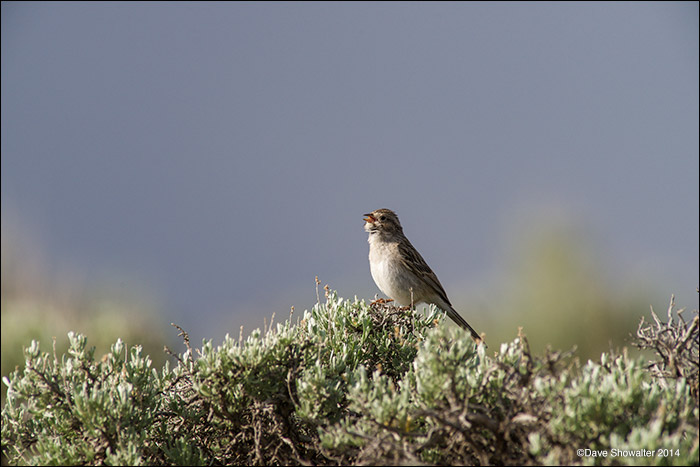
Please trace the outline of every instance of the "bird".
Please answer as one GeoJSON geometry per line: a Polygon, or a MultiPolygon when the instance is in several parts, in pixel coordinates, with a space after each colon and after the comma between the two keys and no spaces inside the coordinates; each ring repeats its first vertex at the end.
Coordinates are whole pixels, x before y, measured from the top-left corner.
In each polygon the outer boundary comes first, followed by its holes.
{"type": "Polygon", "coordinates": [[[478,343],[484,341],[481,337],[454,308],[450,302],[444,289],[436,275],[405,235],[397,214],[389,209],[381,208],[364,215],[364,229],[368,234],[370,271],[374,282],[383,293],[400,305],[405,306],[413,306],[420,303],[433,304],[446,312],[449,317],[461,327],[471,333],[471,337],[478,343]]]}

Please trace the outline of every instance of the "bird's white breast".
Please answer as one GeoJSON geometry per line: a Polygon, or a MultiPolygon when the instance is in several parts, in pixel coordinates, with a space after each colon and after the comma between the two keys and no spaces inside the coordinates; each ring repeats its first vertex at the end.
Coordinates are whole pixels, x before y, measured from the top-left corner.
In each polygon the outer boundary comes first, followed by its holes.
{"type": "Polygon", "coordinates": [[[371,275],[376,284],[383,293],[401,305],[406,306],[411,304],[410,284],[406,280],[407,278],[405,272],[402,273],[403,266],[397,254],[391,254],[391,248],[397,248],[396,244],[391,244],[373,243],[370,239],[370,251],[369,255],[371,275]]]}

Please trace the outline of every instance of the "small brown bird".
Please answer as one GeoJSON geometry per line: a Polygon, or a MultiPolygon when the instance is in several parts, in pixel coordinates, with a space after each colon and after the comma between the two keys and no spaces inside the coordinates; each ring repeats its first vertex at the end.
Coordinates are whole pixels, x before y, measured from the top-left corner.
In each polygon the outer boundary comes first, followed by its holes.
{"type": "Polygon", "coordinates": [[[422,303],[433,304],[445,311],[450,318],[463,328],[469,331],[475,341],[482,342],[481,337],[452,306],[436,275],[406,237],[396,214],[388,209],[378,209],[366,215],[364,228],[369,234],[369,260],[372,277],[381,291],[402,306],[407,306],[422,303]]]}

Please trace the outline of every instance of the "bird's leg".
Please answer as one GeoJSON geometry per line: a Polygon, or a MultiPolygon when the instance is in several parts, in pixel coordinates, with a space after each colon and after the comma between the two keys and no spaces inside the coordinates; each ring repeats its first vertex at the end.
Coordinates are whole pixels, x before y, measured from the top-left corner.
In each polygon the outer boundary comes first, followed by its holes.
{"type": "Polygon", "coordinates": [[[375,300],[373,300],[370,304],[370,306],[375,305],[386,304],[394,301],[393,299],[377,298],[376,294],[375,296],[375,300]]]}
{"type": "Polygon", "coordinates": [[[397,308],[402,311],[407,311],[409,310],[414,311],[416,310],[414,301],[413,292],[413,288],[409,286],[409,290],[411,297],[410,304],[407,306],[397,308]]]}

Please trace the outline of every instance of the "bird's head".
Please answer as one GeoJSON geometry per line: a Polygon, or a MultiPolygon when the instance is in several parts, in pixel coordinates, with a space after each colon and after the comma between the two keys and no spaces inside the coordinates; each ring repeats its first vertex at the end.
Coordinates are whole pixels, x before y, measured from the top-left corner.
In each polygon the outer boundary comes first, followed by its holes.
{"type": "Polygon", "coordinates": [[[364,229],[371,234],[377,233],[394,234],[392,233],[402,232],[402,228],[397,215],[392,210],[381,208],[364,215],[364,220],[365,222],[364,229]]]}

